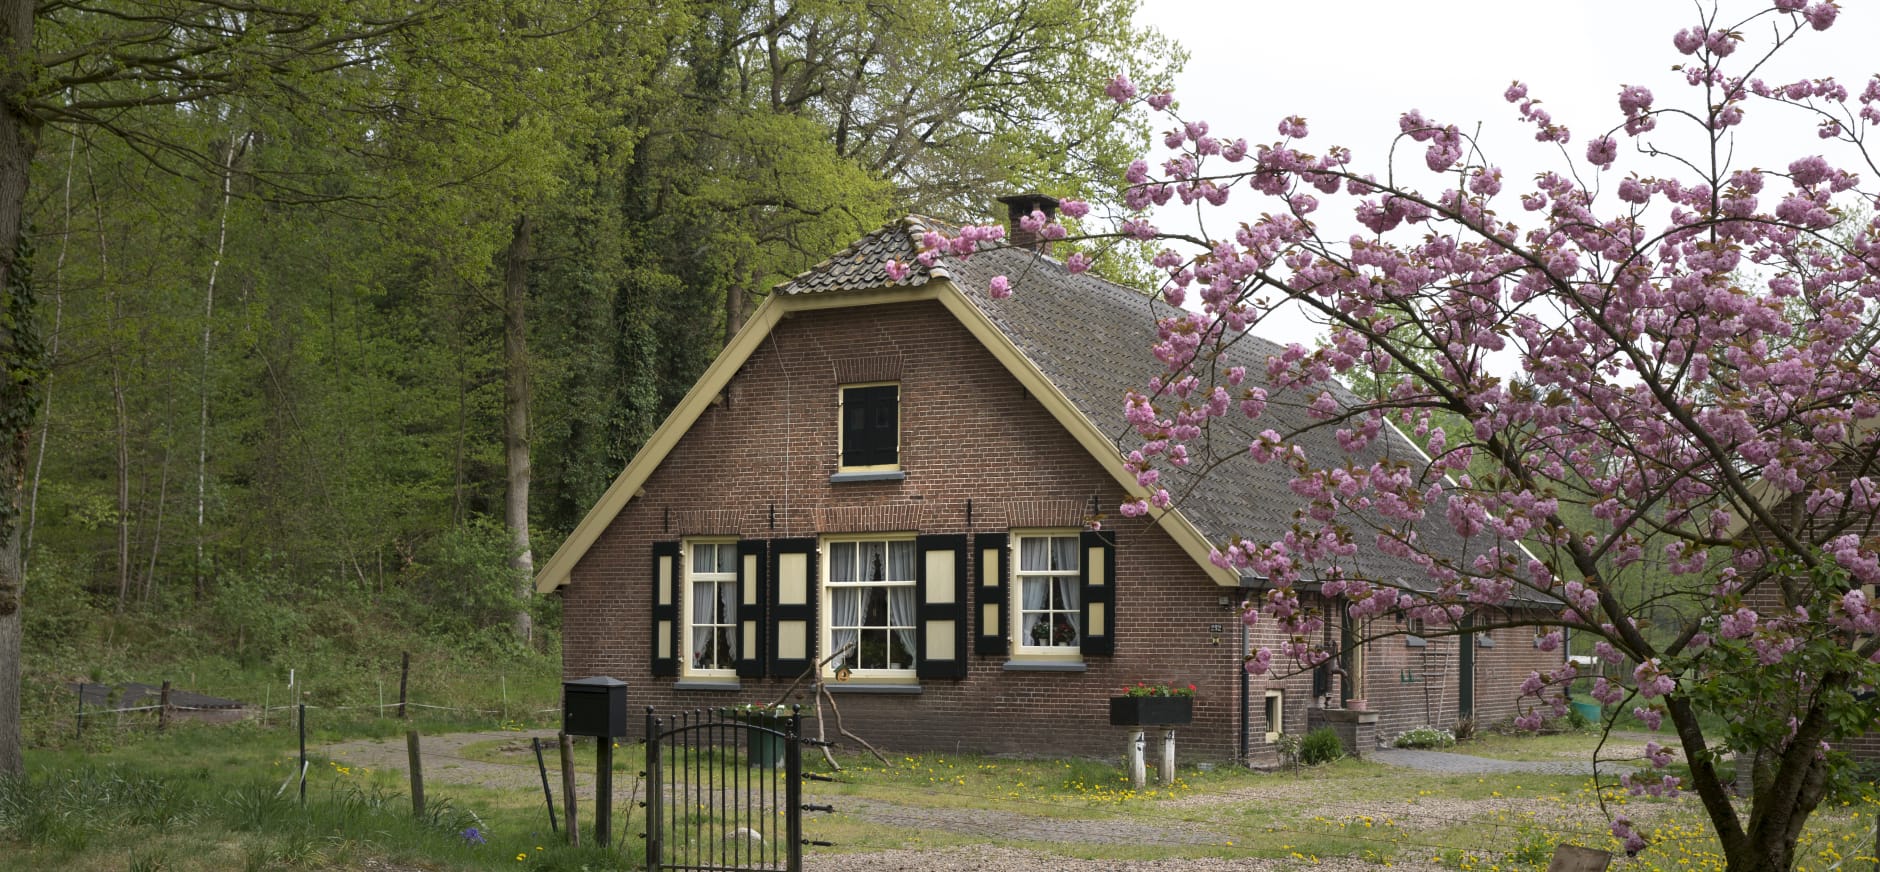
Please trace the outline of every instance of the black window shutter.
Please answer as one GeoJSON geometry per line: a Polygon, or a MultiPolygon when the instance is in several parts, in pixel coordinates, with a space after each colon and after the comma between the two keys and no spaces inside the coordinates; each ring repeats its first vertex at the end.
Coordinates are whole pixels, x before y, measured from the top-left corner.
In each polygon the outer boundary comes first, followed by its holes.
{"type": "Polygon", "coordinates": [[[772,676],[791,678],[801,675],[817,662],[817,641],[820,635],[816,611],[820,586],[817,568],[817,540],[813,538],[784,538],[770,541],[767,637],[764,643],[768,657],[767,672],[772,676]]]}
{"type": "Polygon", "coordinates": [[[898,385],[843,388],[843,450],[842,465],[850,467],[888,465],[898,464],[898,385]]]}
{"type": "Polygon", "coordinates": [[[916,612],[917,654],[916,674],[920,678],[964,678],[967,673],[967,633],[968,569],[967,538],[963,535],[929,535],[916,537],[917,608],[916,612]]]}
{"type": "Polygon", "coordinates": [[[679,618],[682,569],[680,558],[681,551],[679,542],[654,542],[652,548],[650,597],[651,635],[651,673],[655,676],[676,676],[680,670],[677,652],[682,647],[679,637],[683,630],[679,618]]]}
{"type": "Polygon", "coordinates": [[[737,575],[738,603],[736,611],[738,626],[736,672],[739,677],[764,677],[768,634],[766,607],[769,600],[768,543],[762,540],[740,540],[737,545],[738,557],[737,575]]]}
{"type": "Polygon", "coordinates": [[[1108,656],[1114,654],[1115,614],[1115,535],[1113,531],[1085,531],[1080,535],[1081,555],[1080,565],[1081,597],[1079,608],[1083,631],[1080,647],[1082,655],[1108,656]]]}
{"type": "Polygon", "coordinates": [[[1010,576],[1009,536],[1004,533],[986,533],[974,535],[974,560],[977,576],[974,588],[975,622],[975,654],[982,656],[1009,656],[1009,598],[1006,594],[1010,576]]]}

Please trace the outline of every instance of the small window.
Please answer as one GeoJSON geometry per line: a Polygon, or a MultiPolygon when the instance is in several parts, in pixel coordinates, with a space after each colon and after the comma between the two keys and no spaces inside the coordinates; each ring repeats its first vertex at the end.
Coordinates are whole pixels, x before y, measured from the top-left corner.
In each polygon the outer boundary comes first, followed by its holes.
{"type": "Polygon", "coordinates": [[[1018,537],[1015,593],[1017,597],[1016,646],[1020,653],[1047,654],[1076,654],[1080,652],[1081,634],[1079,599],[1080,586],[1080,541],[1077,535],[1022,535],[1018,537]]]}
{"type": "Polygon", "coordinates": [[[1264,703],[1264,715],[1266,723],[1266,731],[1263,739],[1268,743],[1276,743],[1283,730],[1283,690],[1277,689],[1270,689],[1265,692],[1264,703]]]}
{"type": "Polygon", "coordinates": [[[694,542],[690,544],[686,568],[687,628],[686,672],[691,675],[734,676],[737,657],[736,609],[737,605],[737,547],[735,542],[694,542]]]}
{"type": "Polygon", "coordinates": [[[845,386],[841,390],[841,446],[841,468],[846,469],[891,469],[899,466],[898,385],[892,384],[845,386]]]}

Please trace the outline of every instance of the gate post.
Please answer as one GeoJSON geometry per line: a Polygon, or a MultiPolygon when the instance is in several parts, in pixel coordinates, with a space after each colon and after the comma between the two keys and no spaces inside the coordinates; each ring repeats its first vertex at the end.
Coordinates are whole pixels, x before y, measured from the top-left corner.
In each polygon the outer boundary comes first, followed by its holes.
{"type": "Polygon", "coordinates": [[[594,819],[595,843],[604,848],[611,847],[611,809],[612,801],[613,737],[597,737],[597,760],[596,799],[594,819]]]}
{"type": "Polygon", "coordinates": [[[802,766],[800,737],[801,733],[801,705],[792,707],[785,750],[786,770],[787,872],[802,872],[802,791],[801,784],[802,766]]]}
{"type": "Polygon", "coordinates": [[[648,872],[661,872],[663,857],[663,829],[665,818],[663,807],[664,783],[660,737],[661,724],[654,714],[654,709],[648,705],[646,712],[646,759],[645,763],[647,783],[646,846],[648,872]]]}

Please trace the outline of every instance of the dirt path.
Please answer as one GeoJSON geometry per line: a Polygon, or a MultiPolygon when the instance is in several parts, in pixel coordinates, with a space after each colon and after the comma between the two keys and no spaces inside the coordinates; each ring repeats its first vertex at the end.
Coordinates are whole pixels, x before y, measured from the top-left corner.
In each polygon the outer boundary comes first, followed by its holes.
{"type": "MultiPolygon", "coordinates": [[[[423,737],[420,747],[426,784],[459,784],[509,790],[540,791],[540,776],[533,763],[530,741],[531,737],[542,739],[551,785],[560,800],[559,766],[555,732],[484,731],[447,734],[423,737]],[[471,745],[492,741],[505,742],[504,748],[525,757],[527,764],[481,761],[463,756],[464,749],[471,745]]],[[[408,770],[408,754],[405,741],[401,738],[352,740],[322,747],[321,752],[339,765],[405,774],[408,770]]],[[[593,773],[576,770],[577,793],[588,800],[593,798],[593,773]]],[[[630,780],[626,785],[616,784],[617,789],[631,786],[630,780]]]]}

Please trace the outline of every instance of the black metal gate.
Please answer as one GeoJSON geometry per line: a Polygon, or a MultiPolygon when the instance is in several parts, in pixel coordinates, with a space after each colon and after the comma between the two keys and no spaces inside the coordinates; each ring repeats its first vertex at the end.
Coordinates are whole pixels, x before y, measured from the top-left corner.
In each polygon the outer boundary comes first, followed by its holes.
{"type": "Polygon", "coordinates": [[[646,836],[648,872],[801,872],[802,802],[801,715],[795,709],[782,717],[736,710],[695,711],[660,719],[649,707],[646,727],[647,829],[646,836]]]}

